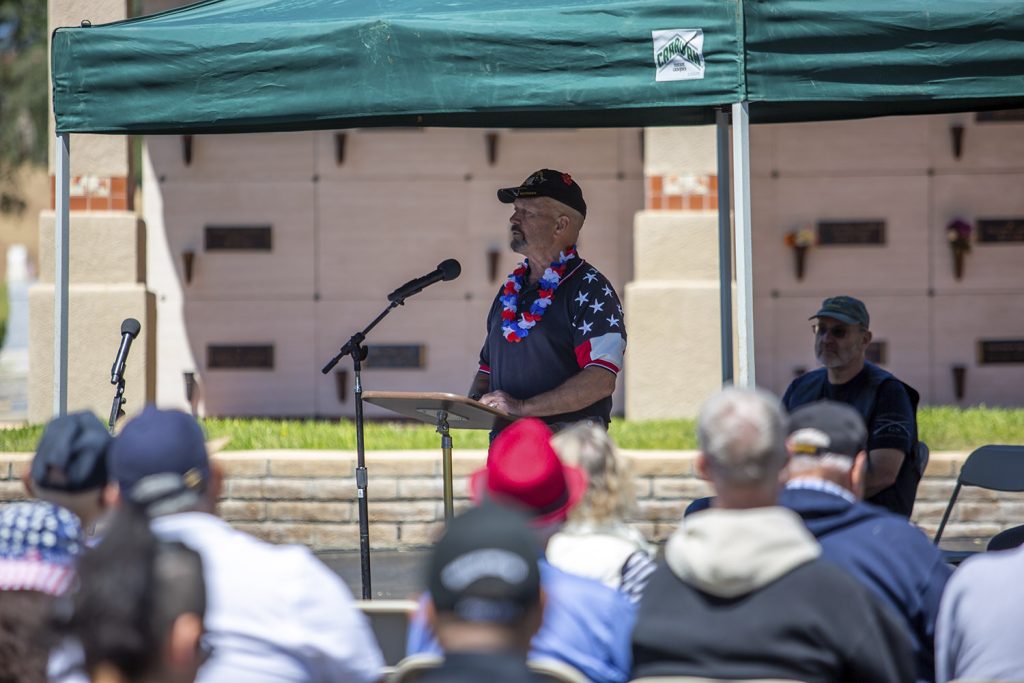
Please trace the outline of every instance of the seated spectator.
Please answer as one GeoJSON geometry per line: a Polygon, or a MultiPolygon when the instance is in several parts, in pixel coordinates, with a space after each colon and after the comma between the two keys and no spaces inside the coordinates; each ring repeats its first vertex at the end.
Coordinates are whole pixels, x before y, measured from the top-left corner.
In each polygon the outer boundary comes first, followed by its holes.
{"type": "Polygon", "coordinates": [[[902,627],[868,591],[843,571],[819,559],[820,548],[795,512],[777,506],[780,473],[788,460],[784,440],[784,419],[777,400],[762,392],[729,388],[708,400],[698,418],[699,454],[695,465],[717,493],[715,507],[687,517],[666,544],[665,557],[652,576],[641,601],[633,637],[634,677],[682,675],[723,679],[773,678],[816,683],[851,681],[904,683],[913,679],[914,670],[910,642],[902,627]]]}
{"type": "Polygon", "coordinates": [[[108,481],[107,453],[112,439],[106,428],[92,412],[81,411],[54,418],[46,426],[29,469],[25,473],[23,480],[30,496],[51,502],[76,513],[87,535],[93,535],[97,523],[105,511],[103,492],[108,481]]]}
{"type": "Polygon", "coordinates": [[[955,572],[948,583],[941,601],[936,630],[936,681],[943,683],[956,679],[976,681],[1024,681],[1024,653],[1020,630],[1024,625],[1024,588],[1020,579],[1024,574],[1024,546],[1011,550],[985,553],[969,558],[955,572]]]}
{"type": "Polygon", "coordinates": [[[198,554],[180,544],[158,541],[149,528],[149,521],[140,506],[124,505],[115,516],[103,541],[82,557],[79,566],[79,585],[73,596],[71,613],[61,630],[80,644],[89,678],[93,683],[191,683],[208,651],[201,642],[205,597],[201,562],[198,554]]]}
{"type": "Polygon", "coordinates": [[[787,446],[790,453],[789,480],[780,496],[780,504],[798,513],[822,547],[822,558],[845,570],[903,617],[913,641],[918,681],[934,681],[934,631],[941,595],[953,569],[943,561],[943,555],[922,532],[905,518],[876,505],[863,502],[868,434],[861,415],[848,404],[821,400],[796,409],[790,417],[787,446]]]}
{"type": "MultiPolygon", "coordinates": [[[[556,659],[572,666],[596,683],[619,683],[628,680],[630,668],[629,637],[636,609],[625,595],[596,581],[565,572],[554,567],[541,555],[539,562],[542,586],[547,597],[543,623],[531,643],[530,657],[556,659]]],[[[586,476],[580,469],[562,464],[550,444],[551,432],[542,421],[527,417],[504,429],[490,445],[486,467],[474,473],[470,479],[470,494],[476,505],[488,500],[520,509],[530,516],[540,552],[564,522],[569,511],[582,497],[586,488],[586,476]]],[[[442,652],[421,612],[411,620],[407,645],[408,654],[442,652]]]]}
{"type": "Polygon", "coordinates": [[[222,483],[222,471],[209,461],[201,430],[194,418],[182,412],[149,407],[127,423],[110,448],[111,485],[107,495],[115,507],[130,496],[144,502],[155,535],[163,541],[179,541],[201,556],[209,606],[205,619],[208,640],[214,651],[198,673],[200,683],[239,681],[254,683],[323,681],[362,683],[379,679],[384,661],[365,617],[356,609],[347,586],[305,547],[271,545],[232,528],[214,514],[222,483]]]}
{"type": "Polygon", "coordinates": [[[430,595],[426,615],[446,657],[441,667],[424,673],[418,680],[422,683],[479,683],[540,683],[544,680],[529,670],[526,661],[531,639],[541,626],[543,605],[536,539],[527,525],[526,518],[493,504],[486,504],[469,510],[452,521],[434,548],[429,562],[427,583],[430,595]]]}
{"type": "Polygon", "coordinates": [[[547,548],[547,559],[554,566],[565,571],[598,580],[611,588],[620,589],[636,603],[654,566],[655,549],[639,533],[625,522],[634,504],[634,486],[628,463],[619,453],[605,430],[591,423],[579,423],[553,436],[550,443],[564,463],[582,468],[587,477],[588,487],[580,503],[571,509],[565,526],[552,537],[547,548]]]}
{"type": "Polygon", "coordinates": [[[74,563],[82,548],[83,536],[78,518],[69,511],[44,501],[29,501],[0,505],[0,683],[41,683],[46,680],[47,652],[54,638],[48,623],[55,599],[66,591],[74,579],[74,563]]]}

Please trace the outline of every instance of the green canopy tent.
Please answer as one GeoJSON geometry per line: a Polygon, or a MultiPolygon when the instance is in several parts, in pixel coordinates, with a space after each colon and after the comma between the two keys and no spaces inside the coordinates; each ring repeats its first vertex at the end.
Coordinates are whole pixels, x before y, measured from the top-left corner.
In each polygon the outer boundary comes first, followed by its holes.
{"type": "MultiPolygon", "coordinates": [[[[69,133],[152,134],[223,133],[384,126],[558,127],[679,125],[719,123],[719,179],[729,179],[727,111],[732,113],[740,357],[739,384],[753,384],[748,140],[748,122],[798,121],[1002,108],[1024,106],[1024,4],[1018,0],[679,0],[518,0],[209,0],[191,6],[107,25],[57,29],[52,36],[52,72],[57,148],[54,412],[66,412],[67,358],[69,133]]],[[[723,251],[723,310],[730,310],[728,182],[720,183],[720,232],[723,251]]],[[[731,350],[730,315],[723,315],[723,350],[731,350]]]]}

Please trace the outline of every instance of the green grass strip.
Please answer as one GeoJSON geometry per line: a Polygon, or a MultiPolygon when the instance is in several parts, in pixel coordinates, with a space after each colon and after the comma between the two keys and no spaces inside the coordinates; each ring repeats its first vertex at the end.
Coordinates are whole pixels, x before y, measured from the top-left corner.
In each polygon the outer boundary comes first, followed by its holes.
{"type": "MultiPolygon", "coordinates": [[[[352,421],[302,420],[269,420],[257,418],[219,418],[202,421],[209,439],[229,437],[225,451],[248,451],[288,449],[355,451],[355,426],[352,421]]],[[[932,451],[971,451],[986,443],[1024,443],[1024,409],[930,407],[921,409],[918,418],[922,436],[932,451]]],[[[614,420],[611,424],[611,437],[624,449],[663,451],[691,450],[696,448],[696,428],[693,420],[660,420],[645,422],[614,420]]],[[[366,426],[366,446],[368,451],[387,451],[430,450],[440,448],[440,438],[432,427],[412,423],[368,422],[366,426]]],[[[33,452],[44,428],[36,426],[0,430],[0,452],[33,452]]],[[[456,449],[486,449],[487,433],[483,431],[452,430],[456,449]]]]}
{"type": "MultiPolygon", "coordinates": [[[[276,420],[256,418],[219,418],[202,421],[209,439],[229,437],[225,450],[301,449],[355,451],[355,430],[353,421],[297,420],[276,420]]],[[[919,425],[922,437],[933,451],[954,450],[971,450],[983,444],[1024,444],[1024,409],[1006,409],[981,407],[964,409],[943,406],[922,408],[919,413],[919,425]]],[[[631,421],[614,420],[609,433],[622,449],[671,450],[694,449],[697,445],[694,420],[631,421]]],[[[427,425],[373,421],[365,425],[365,442],[367,450],[439,449],[439,436],[427,425]]],[[[25,452],[34,450],[42,432],[41,425],[0,430],[0,452],[25,452]]],[[[452,430],[455,449],[483,449],[488,445],[487,433],[483,431],[452,430]]]]}

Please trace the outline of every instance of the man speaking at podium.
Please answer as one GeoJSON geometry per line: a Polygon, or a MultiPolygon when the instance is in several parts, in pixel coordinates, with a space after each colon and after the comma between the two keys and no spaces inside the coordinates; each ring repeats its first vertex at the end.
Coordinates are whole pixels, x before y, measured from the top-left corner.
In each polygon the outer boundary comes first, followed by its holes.
{"type": "Polygon", "coordinates": [[[487,316],[487,335],[480,353],[479,368],[469,394],[483,403],[516,416],[538,416],[555,430],[583,419],[608,426],[617,375],[622,366],[626,337],[621,304],[609,281],[577,253],[575,246],[588,211],[580,187],[568,173],[543,168],[529,176],[519,187],[498,189],[498,200],[514,206],[510,224],[511,249],[525,257],[504,283],[487,316]]]}

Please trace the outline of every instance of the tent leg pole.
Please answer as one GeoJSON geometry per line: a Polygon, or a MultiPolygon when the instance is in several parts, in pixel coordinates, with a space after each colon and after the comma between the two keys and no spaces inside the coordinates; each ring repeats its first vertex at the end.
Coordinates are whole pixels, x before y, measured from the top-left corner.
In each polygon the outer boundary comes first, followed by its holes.
{"type": "Polygon", "coordinates": [[[732,104],[733,162],[735,185],[735,217],[737,289],[738,296],[737,309],[737,319],[739,330],[739,371],[738,386],[750,388],[756,387],[755,372],[752,279],[752,245],[750,195],[749,130],[749,102],[741,102],[732,104]]]}
{"type": "Polygon", "coordinates": [[[727,111],[720,109],[716,113],[718,198],[718,225],[720,288],[721,369],[723,386],[731,384],[734,378],[733,356],[732,301],[732,248],[730,198],[729,125],[727,111]]]}
{"type": "Polygon", "coordinates": [[[53,415],[62,416],[67,413],[68,368],[68,315],[69,293],[69,210],[70,180],[70,142],[68,133],[57,133],[55,143],[55,182],[54,275],[54,332],[53,399],[53,415]]]}

